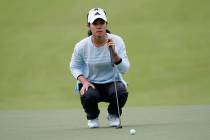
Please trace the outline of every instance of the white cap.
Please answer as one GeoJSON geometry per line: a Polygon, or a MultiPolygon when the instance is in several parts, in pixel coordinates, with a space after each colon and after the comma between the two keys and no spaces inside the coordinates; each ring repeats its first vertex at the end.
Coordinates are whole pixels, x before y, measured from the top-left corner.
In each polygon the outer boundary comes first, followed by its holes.
{"type": "Polygon", "coordinates": [[[87,18],[89,24],[90,22],[92,24],[95,20],[99,18],[102,19],[107,22],[107,19],[105,11],[101,8],[94,8],[90,10],[88,14],[88,18],[87,16],[88,20],[87,18]]]}

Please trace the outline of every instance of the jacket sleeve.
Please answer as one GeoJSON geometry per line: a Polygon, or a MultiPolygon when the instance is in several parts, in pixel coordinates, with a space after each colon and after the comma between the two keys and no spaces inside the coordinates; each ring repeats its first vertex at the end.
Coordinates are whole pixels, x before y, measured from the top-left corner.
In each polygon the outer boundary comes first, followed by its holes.
{"type": "Polygon", "coordinates": [[[76,45],[72,54],[71,60],[70,63],[70,68],[71,72],[75,79],[79,78],[78,77],[78,76],[83,74],[82,69],[82,67],[84,63],[82,55],[82,48],[76,45]]]}
{"type": "Polygon", "coordinates": [[[125,73],[129,70],[130,66],[130,65],[126,51],[126,48],[123,40],[120,38],[120,42],[119,46],[120,44],[118,54],[121,58],[122,59],[121,63],[117,64],[116,66],[119,72],[121,73],[125,73]]]}

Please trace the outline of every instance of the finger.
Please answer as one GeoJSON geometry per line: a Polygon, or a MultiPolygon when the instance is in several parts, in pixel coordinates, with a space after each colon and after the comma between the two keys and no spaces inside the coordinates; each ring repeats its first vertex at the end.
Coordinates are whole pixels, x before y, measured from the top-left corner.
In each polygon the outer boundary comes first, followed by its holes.
{"type": "Polygon", "coordinates": [[[80,94],[83,95],[84,95],[84,88],[82,87],[81,91],[80,89],[80,94]]]}
{"type": "Polygon", "coordinates": [[[88,90],[89,86],[86,86],[84,92],[86,92],[88,90]]]}
{"type": "Polygon", "coordinates": [[[113,43],[108,45],[109,46],[111,46],[112,50],[115,51],[115,44],[113,43]]]}
{"type": "Polygon", "coordinates": [[[94,89],[95,89],[95,86],[92,84],[89,85],[94,89]]]}
{"type": "Polygon", "coordinates": [[[112,40],[110,37],[107,41],[108,43],[113,41],[112,40]]]}
{"type": "Polygon", "coordinates": [[[113,48],[115,44],[114,43],[110,43],[106,45],[113,47],[111,48],[113,48]]]}

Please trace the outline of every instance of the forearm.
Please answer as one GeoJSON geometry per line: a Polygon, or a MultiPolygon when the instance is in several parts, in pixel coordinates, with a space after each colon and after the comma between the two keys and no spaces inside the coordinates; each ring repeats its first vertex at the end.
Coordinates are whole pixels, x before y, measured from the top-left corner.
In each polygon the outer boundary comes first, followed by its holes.
{"type": "Polygon", "coordinates": [[[122,62],[122,59],[118,54],[114,52],[112,56],[112,59],[115,64],[118,64],[121,60],[122,62]]]}
{"type": "Polygon", "coordinates": [[[126,58],[122,58],[122,61],[118,64],[116,66],[120,73],[125,73],[129,70],[130,66],[129,60],[126,58]]]}
{"type": "Polygon", "coordinates": [[[119,53],[113,52],[112,57],[113,60],[119,71],[119,72],[123,73],[127,72],[130,66],[128,58],[126,54],[125,49],[122,51],[120,52],[122,53],[117,54],[119,53]]]}

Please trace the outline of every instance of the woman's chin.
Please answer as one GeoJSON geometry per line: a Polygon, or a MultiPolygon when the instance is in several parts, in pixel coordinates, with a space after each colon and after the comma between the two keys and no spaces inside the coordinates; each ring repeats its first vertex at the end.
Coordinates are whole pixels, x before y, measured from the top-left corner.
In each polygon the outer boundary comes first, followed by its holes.
{"type": "Polygon", "coordinates": [[[96,36],[100,37],[104,37],[105,33],[103,32],[96,32],[96,36]]]}

